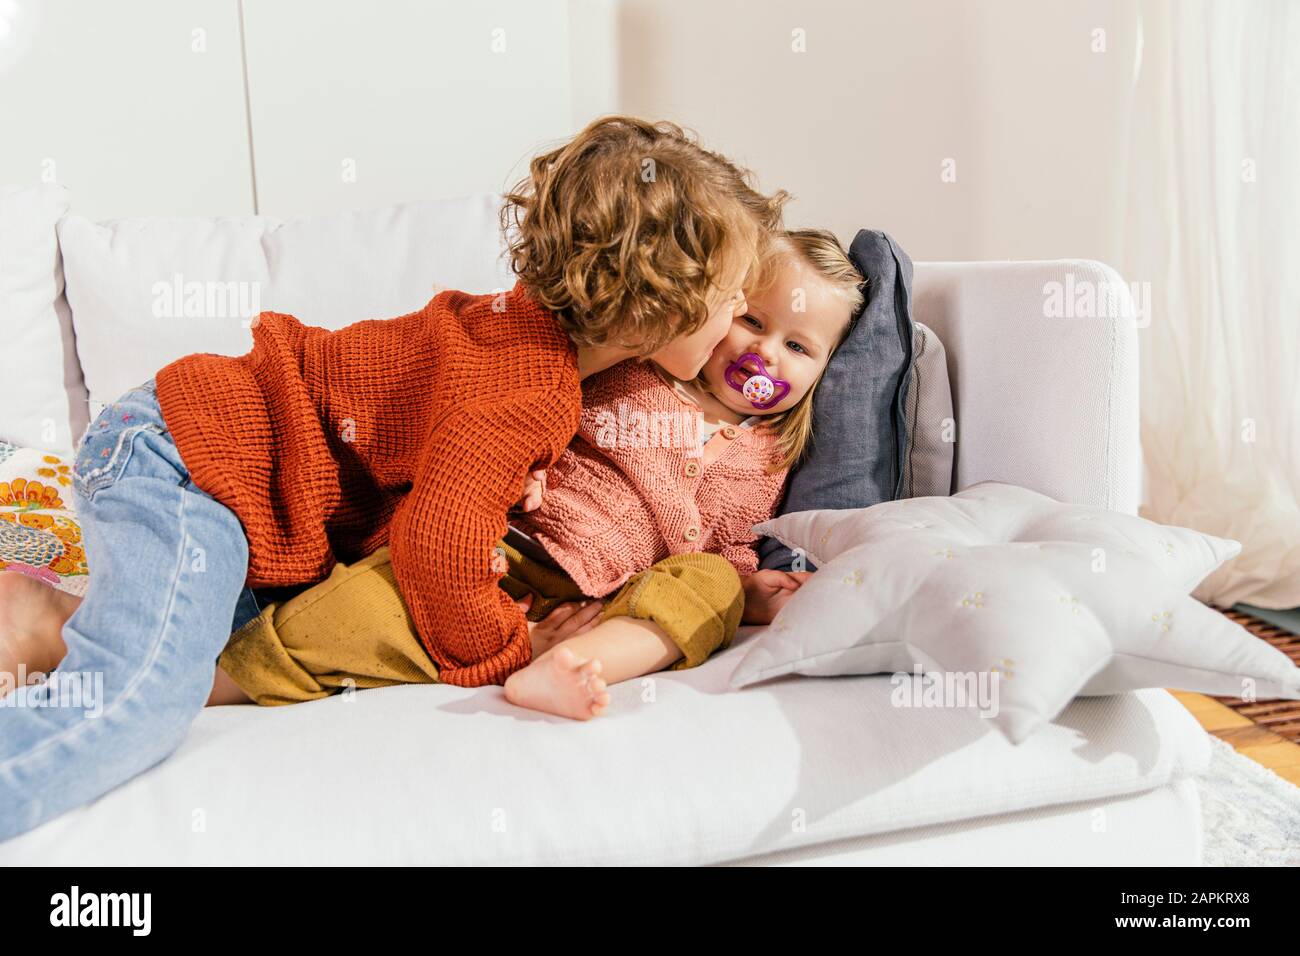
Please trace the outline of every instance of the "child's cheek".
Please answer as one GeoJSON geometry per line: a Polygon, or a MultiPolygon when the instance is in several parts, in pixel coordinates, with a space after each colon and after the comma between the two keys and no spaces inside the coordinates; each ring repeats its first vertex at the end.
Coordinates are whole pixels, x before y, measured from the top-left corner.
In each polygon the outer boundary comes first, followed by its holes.
{"type": "Polygon", "coordinates": [[[783,410],[787,409],[802,399],[806,394],[808,390],[810,382],[805,376],[800,375],[790,381],[791,390],[781,404],[783,410]]]}

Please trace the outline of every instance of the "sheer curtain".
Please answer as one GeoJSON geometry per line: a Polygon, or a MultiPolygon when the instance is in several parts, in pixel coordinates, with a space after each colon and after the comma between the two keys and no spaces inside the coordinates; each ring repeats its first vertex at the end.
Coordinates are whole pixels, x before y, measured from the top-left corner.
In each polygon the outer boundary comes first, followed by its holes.
{"type": "Polygon", "coordinates": [[[1127,180],[1121,263],[1127,281],[1150,283],[1150,325],[1140,330],[1142,401],[1141,436],[1147,485],[1142,516],[1239,540],[1243,553],[1200,585],[1195,596],[1222,607],[1243,601],[1267,608],[1300,607],[1300,207],[1300,1],[1142,0],[1140,46],[1129,112],[1127,180]]]}

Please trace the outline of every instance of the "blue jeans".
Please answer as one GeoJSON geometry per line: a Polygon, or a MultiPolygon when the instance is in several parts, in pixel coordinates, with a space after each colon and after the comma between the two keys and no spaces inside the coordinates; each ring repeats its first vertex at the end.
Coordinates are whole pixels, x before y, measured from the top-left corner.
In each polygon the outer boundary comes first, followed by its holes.
{"type": "Polygon", "coordinates": [[[0,700],[0,839],[10,838],[97,798],[166,758],[179,746],[209,696],[218,657],[235,625],[257,613],[255,597],[246,587],[248,542],[234,513],[194,485],[163,420],[151,380],[104,409],[81,440],[73,473],[73,488],[91,575],[84,600],[62,629],[68,655],[44,683],[20,687],[0,700]]]}

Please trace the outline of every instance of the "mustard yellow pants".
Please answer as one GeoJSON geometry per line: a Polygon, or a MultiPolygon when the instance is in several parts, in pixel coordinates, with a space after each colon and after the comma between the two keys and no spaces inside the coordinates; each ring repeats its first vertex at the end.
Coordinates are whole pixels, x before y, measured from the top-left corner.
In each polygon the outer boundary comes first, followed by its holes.
{"type": "MultiPolygon", "coordinates": [[[[232,636],[217,662],[253,701],[262,705],[281,705],[324,698],[346,688],[365,689],[397,684],[438,682],[437,668],[422,645],[397,586],[386,547],[351,565],[337,565],[325,580],[281,603],[271,603],[232,636]]],[[[606,603],[600,620],[623,616],[655,621],[684,653],[669,670],[698,666],[717,650],[731,645],[743,612],[743,593],[735,567],[719,555],[693,553],[672,556],[631,578],[606,603]]],[[[527,618],[538,622],[560,603],[585,597],[563,571],[536,562],[501,540],[497,545],[509,567],[499,585],[517,600],[531,592],[534,596],[527,618]]]]}

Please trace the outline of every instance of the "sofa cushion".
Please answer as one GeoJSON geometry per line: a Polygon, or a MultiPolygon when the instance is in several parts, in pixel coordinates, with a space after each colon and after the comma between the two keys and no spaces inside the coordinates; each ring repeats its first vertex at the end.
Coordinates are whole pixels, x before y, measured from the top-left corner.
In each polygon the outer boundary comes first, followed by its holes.
{"type": "Polygon", "coordinates": [[[726,678],[753,638],[744,627],[732,648],[693,668],[610,686],[611,708],[599,718],[581,722],[520,710],[507,702],[500,686],[407,685],[360,691],[287,707],[226,706],[205,708],[174,755],[115,790],[0,845],[0,867],[43,865],[685,865],[704,864],[844,838],[1086,801],[1104,807],[1112,797],[1148,790],[1205,771],[1210,754],[1206,735],[1189,712],[1163,689],[1075,701],[1055,723],[1018,748],[983,723],[951,710],[895,707],[888,678],[786,679],[732,694],[726,678]]]}
{"type": "Polygon", "coordinates": [[[422,308],[440,286],[478,293],[509,288],[514,283],[501,255],[496,196],[481,195],[459,199],[420,202],[333,215],[279,220],[267,218],[144,218],[94,222],[72,214],[62,220],[59,230],[77,346],[93,413],[176,358],[197,351],[239,356],[251,349],[251,321],[261,310],[293,314],[306,324],[335,329],[361,320],[393,318],[422,308]]]}
{"type": "Polygon", "coordinates": [[[73,343],[71,321],[64,295],[64,275],[55,228],[67,211],[69,198],[66,188],[52,183],[28,188],[7,188],[0,193],[0,335],[5,355],[4,399],[0,404],[0,439],[52,452],[68,452],[89,420],[82,381],[73,343]]]}

